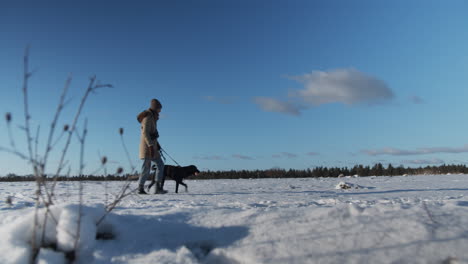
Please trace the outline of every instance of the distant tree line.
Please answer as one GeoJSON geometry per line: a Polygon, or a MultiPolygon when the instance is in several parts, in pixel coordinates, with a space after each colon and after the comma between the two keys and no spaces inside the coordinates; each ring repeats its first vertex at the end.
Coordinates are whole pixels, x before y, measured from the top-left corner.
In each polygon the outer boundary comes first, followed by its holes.
{"type": "MultiPolygon", "coordinates": [[[[390,164],[385,167],[380,162],[372,166],[357,165],[351,168],[345,167],[318,167],[302,170],[290,169],[246,170],[214,171],[204,171],[197,176],[194,176],[189,179],[248,179],[252,178],[256,179],[261,178],[308,178],[329,177],[352,176],[357,175],[361,177],[374,176],[389,176],[425,174],[449,174],[447,173],[457,174],[461,173],[468,174],[468,167],[465,165],[452,165],[430,166],[413,168],[400,166],[395,167],[390,164]]],[[[129,179],[134,180],[138,179],[138,175],[123,174],[125,175],[94,175],[68,176],[62,176],[58,177],[57,181],[123,181],[129,179]]],[[[0,177],[0,181],[6,182],[27,181],[35,181],[34,175],[21,176],[13,174],[9,174],[3,177],[0,177]]]]}
{"type": "MultiPolygon", "coordinates": [[[[105,181],[103,180],[112,181],[124,181],[129,178],[133,180],[138,178],[138,176],[132,175],[92,175],[70,176],[61,176],[57,177],[57,181],[105,181]]],[[[3,177],[0,177],[0,182],[10,182],[31,181],[35,181],[35,177],[32,175],[26,175],[22,176],[11,173],[3,177]]],[[[46,177],[46,182],[47,180],[54,181],[53,177],[46,177]]]]}
{"type": "Polygon", "coordinates": [[[351,168],[345,167],[319,167],[303,170],[288,169],[290,170],[281,169],[257,170],[242,170],[238,171],[234,170],[228,171],[206,171],[200,174],[196,177],[192,177],[192,179],[227,179],[250,178],[308,178],[329,177],[352,176],[357,175],[361,177],[374,176],[388,176],[426,174],[446,174],[450,173],[455,174],[464,173],[468,173],[468,167],[465,165],[452,165],[430,166],[414,168],[401,166],[395,167],[390,164],[386,167],[379,163],[372,166],[357,165],[351,168]]]}

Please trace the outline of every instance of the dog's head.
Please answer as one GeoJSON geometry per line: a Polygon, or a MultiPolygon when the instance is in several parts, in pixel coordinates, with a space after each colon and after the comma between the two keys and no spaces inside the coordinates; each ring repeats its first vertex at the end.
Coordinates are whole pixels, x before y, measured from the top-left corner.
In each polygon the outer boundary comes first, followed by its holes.
{"type": "Polygon", "coordinates": [[[187,167],[187,176],[193,176],[193,175],[197,176],[200,172],[196,166],[195,165],[191,165],[187,167]]]}

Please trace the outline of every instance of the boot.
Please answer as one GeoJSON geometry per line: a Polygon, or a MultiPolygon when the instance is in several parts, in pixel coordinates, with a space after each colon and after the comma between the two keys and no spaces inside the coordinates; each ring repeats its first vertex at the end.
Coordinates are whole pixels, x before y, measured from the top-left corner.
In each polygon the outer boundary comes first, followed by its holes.
{"type": "Polygon", "coordinates": [[[144,187],[144,185],[139,185],[138,194],[140,194],[145,195],[149,193],[145,192],[144,187]]]}
{"type": "Polygon", "coordinates": [[[163,189],[162,184],[162,182],[158,182],[160,181],[156,182],[155,194],[166,194],[167,192],[167,191],[163,189]]]}

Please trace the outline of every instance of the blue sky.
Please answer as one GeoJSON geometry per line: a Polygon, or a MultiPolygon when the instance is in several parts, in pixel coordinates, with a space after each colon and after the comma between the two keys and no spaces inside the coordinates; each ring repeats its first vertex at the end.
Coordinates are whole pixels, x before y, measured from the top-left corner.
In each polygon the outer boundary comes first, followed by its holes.
{"type": "MultiPolygon", "coordinates": [[[[163,118],[159,121],[160,143],[180,164],[195,164],[204,170],[290,168],[302,169],[317,166],[351,166],[358,163],[371,165],[376,162],[414,166],[468,161],[468,124],[466,120],[468,91],[468,3],[463,1],[214,1],[1,1],[0,10],[0,111],[13,113],[16,142],[24,141],[24,133],[15,127],[22,124],[22,58],[26,45],[31,44],[31,67],[36,70],[30,84],[33,126],[41,125],[40,148],[43,143],[64,83],[69,73],[73,74],[69,103],[59,124],[69,123],[90,76],[94,74],[103,82],[113,84],[114,88],[102,90],[89,99],[83,117],[88,118],[89,132],[86,147],[86,172],[99,168],[99,155],[107,155],[112,162],[110,167],[128,166],[117,131],[121,126],[134,164],[138,164],[139,125],[134,117],[148,106],[150,98],[158,98],[163,104],[163,118]]],[[[30,172],[22,160],[0,152],[0,174],[30,172]]],[[[76,172],[79,149],[75,141],[67,158],[76,172]]],[[[0,124],[0,146],[8,146],[6,123],[0,124]]],[[[59,155],[53,155],[50,167],[55,166],[59,155]]]]}

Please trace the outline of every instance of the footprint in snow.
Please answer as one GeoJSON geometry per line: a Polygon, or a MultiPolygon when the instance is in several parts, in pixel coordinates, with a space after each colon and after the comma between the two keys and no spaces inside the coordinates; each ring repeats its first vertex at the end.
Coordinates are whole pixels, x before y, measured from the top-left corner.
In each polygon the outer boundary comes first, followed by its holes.
{"type": "Polygon", "coordinates": [[[468,207],[468,201],[458,201],[457,204],[459,206],[468,207]]]}

